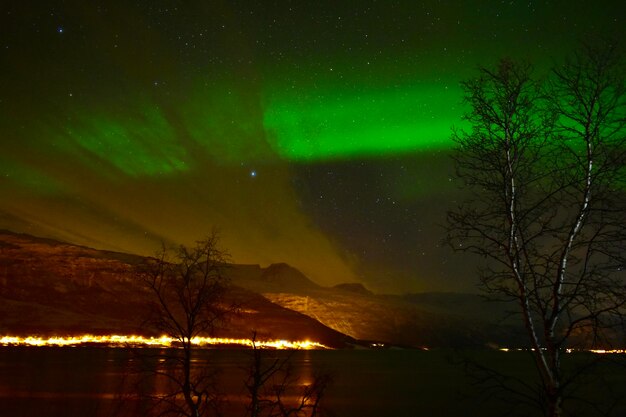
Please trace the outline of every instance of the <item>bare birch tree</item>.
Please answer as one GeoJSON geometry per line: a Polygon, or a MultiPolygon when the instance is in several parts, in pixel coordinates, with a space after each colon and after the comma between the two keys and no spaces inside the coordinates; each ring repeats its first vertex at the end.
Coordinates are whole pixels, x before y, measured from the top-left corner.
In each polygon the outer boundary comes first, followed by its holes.
{"type": "Polygon", "coordinates": [[[151,259],[145,271],[142,275],[147,287],[152,294],[151,314],[148,321],[150,325],[175,340],[178,349],[171,349],[160,357],[161,369],[156,371],[157,376],[165,380],[169,391],[154,396],[155,404],[154,411],[159,415],[165,415],[197,417],[215,414],[217,398],[212,375],[209,368],[193,367],[194,351],[193,339],[198,336],[210,336],[214,329],[231,309],[225,302],[226,281],[223,275],[223,269],[226,265],[227,255],[219,246],[219,235],[214,232],[204,240],[198,242],[191,248],[181,246],[173,252],[163,248],[156,258],[151,259]]]}
{"type": "Polygon", "coordinates": [[[586,46],[563,64],[555,68],[543,85],[533,79],[530,65],[503,59],[494,69],[482,68],[478,77],[462,82],[470,111],[464,116],[471,126],[471,131],[456,130],[453,137],[457,145],[455,159],[458,175],[473,196],[448,215],[448,239],[455,249],[480,255],[486,260],[480,270],[482,287],[491,298],[514,301],[528,336],[528,347],[532,352],[539,377],[538,403],[546,416],[555,417],[566,414],[562,403],[581,370],[566,372],[561,364],[564,349],[578,346],[587,348],[604,347],[615,340],[613,331],[622,321],[626,299],[625,257],[626,253],[626,96],[623,83],[626,70],[614,45],[606,43],[599,46],[586,46]]]}
{"type": "MultiPolygon", "coordinates": [[[[227,284],[223,269],[227,267],[228,255],[219,246],[219,235],[215,232],[191,248],[181,246],[174,251],[164,248],[142,268],[140,274],[151,296],[151,312],[146,324],[176,341],[173,348],[153,353],[142,351],[138,355],[145,370],[134,391],[139,392],[141,398],[149,400],[148,410],[138,410],[139,415],[200,417],[221,415],[221,400],[218,388],[220,381],[215,368],[199,358],[192,340],[198,336],[210,336],[217,325],[223,324],[228,315],[236,313],[236,306],[226,303],[227,284]],[[148,394],[140,394],[146,391],[141,385],[147,386],[148,394]],[[160,387],[154,393],[154,383],[160,387]]],[[[257,345],[254,332],[251,360],[245,385],[249,395],[250,402],[246,408],[246,415],[257,417],[314,417],[320,414],[322,397],[331,378],[326,375],[316,375],[310,384],[301,385],[291,371],[291,354],[282,359],[266,359],[268,353],[257,345]]]]}

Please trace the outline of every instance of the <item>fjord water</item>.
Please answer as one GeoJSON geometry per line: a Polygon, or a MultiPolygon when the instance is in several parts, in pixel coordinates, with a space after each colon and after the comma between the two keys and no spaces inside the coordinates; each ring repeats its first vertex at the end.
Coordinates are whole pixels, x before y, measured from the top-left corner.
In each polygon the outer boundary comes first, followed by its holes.
{"type": "MultiPolygon", "coordinates": [[[[289,356],[299,385],[309,384],[316,373],[329,373],[333,381],[324,398],[325,407],[331,411],[328,415],[341,417],[422,416],[485,416],[510,415],[515,400],[501,402],[495,400],[496,396],[475,384],[475,378],[467,374],[459,359],[468,355],[482,363],[496,367],[530,380],[534,371],[528,353],[491,351],[471,352],[404,350],[339,350],[335,351],[267,351],[268,358],[289,356]]],[[[60,348],[0,347],[0,416],[89,416],[108,417],[129,415],[131,407],[124,393],[136,367],[137,356],[126,349],[93,347],[60,348]]],[[[219,389],[228,401],[225,416],[244,416],[246,397],[243,383],[250,360],[250,352],[245,350],[214,349],[201,351],[196,360],[197,365],[211,366],[219,370],[219,389]]],[[[591,377],[589,386],[583,388],[596,396],[602,393],[593,388],[600,377],[612,379],[615,385],[624,392],[626,384],[626,375],[623,357],[616,363],[606,365],[591,377]]],[[[601,406],[605,399],[597,399],[601,406]]]]}

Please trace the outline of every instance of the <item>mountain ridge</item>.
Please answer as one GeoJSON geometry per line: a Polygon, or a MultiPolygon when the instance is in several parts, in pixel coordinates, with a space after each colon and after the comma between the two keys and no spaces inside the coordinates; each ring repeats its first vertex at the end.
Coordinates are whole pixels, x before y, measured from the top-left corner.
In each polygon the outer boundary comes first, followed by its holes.
{"type": "MultiPolygon", "coordinates": [[[[230,264],[223,269],[231,284],[230,299],[245,300],[244,312],[231,318],[228,329],[220,330],[225,337],[248,338],[255,329],[259,337],[289,339],[314,339],[330,346],[343,347],[354,344],[358,340],[369,340],[394,345],[417,347],[515,346],[523,343],[518,326],[496,320],[498,308],[483,314],[484,305],[479,295],[459,293],[454,294],[430,293],[395,295],[375,294],[359,283],[346,283],[331,287],[322,287],[288,264],[278,263],[263,267],[253,264],[230,264]]],[[[149,293],[137,285],[135,269],[146,257],[118,252],[101,250],[13,232],[0,231],[0,333],[28,331],[38,333],[89,331],[97,333],[128,332],[135,333],[145,331],[140,320],[149,293]]]]}
{"type": "MultiPolygon", "coordinates": [[[[106,334],[119,333],[153,335],[154,330],[146,327],[143,318],[148,316],[147,307],[150,295],[139,283],[135,267],[145,258],[140,256],[111,251],[103,251],[83,246],[7,231],[0,231],[0,333],[23,336],[28,335],[69,335],[81,333],[106,334]]],[[[228,322],[228,328],[219,329],[215,335],[220,337],[249,338],[255,330],[260,339],[315,340],[328,346],[341,347],[354,342],[353,339],[323,325],[307,316],[287,309],[271,302],[259,294],[233,285],[228,293],[229,302],[243,306],[240,312],[231,316],[228,322]]]]}

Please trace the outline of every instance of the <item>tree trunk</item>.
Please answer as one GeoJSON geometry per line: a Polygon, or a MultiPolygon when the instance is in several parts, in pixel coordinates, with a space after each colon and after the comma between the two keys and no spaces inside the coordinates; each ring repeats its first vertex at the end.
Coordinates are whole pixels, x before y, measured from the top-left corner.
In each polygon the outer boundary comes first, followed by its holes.
{"type": "Polygon", "coordinates": [[[194,400],[192,391],[191,382],[191,347],[190,342],[184,342],[190,344],[184,347],[184,362],[183,366],[184,370],[184,375],[183,394],[186,403],[189,409],[189,415],[199,417],[199,411],[197,405],[194,400]]]}
{"type": "Polygon", "coordinates": [[[548,396],[548,410],[547,417],[562,417],[562,398],[561,394],[554,389],[549,389],[548,396]]]}

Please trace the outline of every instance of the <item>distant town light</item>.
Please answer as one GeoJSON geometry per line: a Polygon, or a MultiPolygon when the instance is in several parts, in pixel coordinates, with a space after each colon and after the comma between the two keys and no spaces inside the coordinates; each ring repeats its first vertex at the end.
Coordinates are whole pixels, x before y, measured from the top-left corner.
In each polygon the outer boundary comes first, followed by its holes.
{"type": "MultiPolygon", "coordinates": [[[[151,346],[164,347],[175,347],[180,343],[175,339],[164,335],[158,338],[135,335],[108,335],[100,336],[88,335],[61,337],[51,337],[45,338],[34,336],[21,337],[15,336],[0,336],[0,345],[7,346],[77,346],[89,344],[98,344],[110,346],[122,346],[147,347],[151,346]]],[[[314,341],[261,340],[253,341],[249,339],[195,337],[190,340],[193,345],[200,346],[232,345],[250,347],[254,345],[261,348],[310,350],[315,349],[329,349],[329,347],[314,341]]]]}

